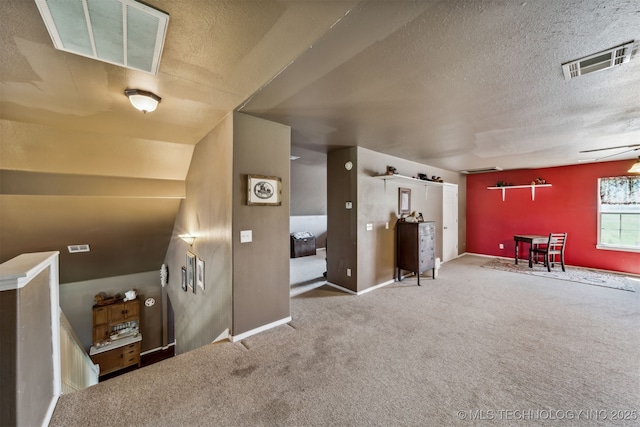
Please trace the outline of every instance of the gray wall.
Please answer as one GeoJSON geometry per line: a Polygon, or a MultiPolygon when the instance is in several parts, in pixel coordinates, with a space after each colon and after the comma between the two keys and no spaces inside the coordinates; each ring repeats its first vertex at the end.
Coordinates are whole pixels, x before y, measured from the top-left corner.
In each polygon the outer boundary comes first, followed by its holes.
{"type": "Polygon", "coordinates": [[[357,293],[357,274],[358,246],[357,224],[358,198],[357,186],[358,182],[358,152],[356,146],[346,149],[330,152],[328,156],[327,165],[328,218],[327,223],[327,280],[330,282],[357,293]],[[352,170],[346,170],[344,166],[347,161],[354,163],[352,170]],[[349,201],[352,203],[352,209],[346,209],[344,204],[349,201]],[[346,269],[351,269],[352,274],[349,278],[346,274],[346,269]]]}
{"type": "MultiPolygon", "coordinates": [[[[429,186],[427,191],[423,185],[372,178],[384,174],[388,165],[396,167],[400,175],[415,176],[419,173],[440,176],[446,182],[459,185],[458,240],[459,253],[463,252],[465,237],[465,180],[456,172],[452,172],[357,147],[328,153],[328,192],[329,196],[328,243],[327,257],[328,261],[329,281],[356,292],[393,280],[395,261],[395,224],[398,218],[398,187],[411,188],[411,210],[423,213],[424,219],[436,221],[436,231],[442,226],[442,188],[429,186]],[[344,209],[344,202],[350,199],[357,200],[351,212],[344,209]],[[344,164],[349,159],[355,164],[351,172],[345,171],[344,164]],[[346,268],[352,268],[352,278],[346,277],[346,268]],[[373,224],[373,231],[366,231],[366,224],[373,224]]],[[[436,256],[441,257],[441,236],[437,236],[437,247],[436,256]]]]}
{"type": "Polygon", "coordinates": [[[290,185],[291,198],[290,215],[295,216],[318,215],[327,215],[327,174],[326,155],[318,153],[309,154],[308,152],[302,152],[298,149],[299,154],[303,157],[291,162],[291,187],[290,185]],[[313,163],[308,162],[307,159],[312,156],[317,160],[313,163]]]}
{"type": "Polygon", "coordinates": [[[45,419],[50,403],[54,397],[52,329],[51,320],[51,305],[49,281],[51,272],[51,268],[47,268],[21,289],[0,292],[0,382],[0,425],[41,425],[45,419]]]}
{"type": "Polygon", "coordinates": [[[162,346],[162,291],[158,266],[157,271],[112,277],[64,284],[60,285],[59,291],[61,308],[87,352],[92,344],[92,308],[94,304],[94,296],[103,291],[109,296],[117,294],[123,294],[130,289],[137,289],[140,302],[140,326],[143,338],[141,345],[142,352],[152,350],[162,346]],[[155,305],[147,308],[144,304],[144,300],[152,296],[156,301],[155,305]]]}
{"type": "Polygon", "coordinates": [[[175,321],[176,353],[180,354],[212,342],[229,331],[235,336],[289,316],[289,168],[290,132],[289,127],[238,113],[231,113],[197,144],[186,180],[186,197],[181,203],[166,258],[170,271],[167,292],[174,311],[175,321]],[[282,177],[282,206],[247,206],[247,174],[252,174],[282,177]],[[187,250],[205,261],[205,290],[196,287],[196,293],[184,292],[181,287],[181,267],[185,265],[187,250]],[[240,244],[239,230],[253,230],[253,242],[240,244]],[[177,236],[181,234],[196,235],[195,243],[191,247],[177,236]]]}
{"type": "Polygon", "coordinates": [[[169,282],[166,289],[174,311],[176,346],[175,353],[180,354],[212,342],[227,330],[231,330],[232,318],[232,236],[231,232],[232,212],[231,197],[233,174],[233,115],[229,114],[208,134],[196,145],[186,181],[186,198],[182,201],[177,217],[165,261],[169,268],[169,282]],[[181,285],[181,267],[186,265],[186,254],[188,250],[205,261],[205,290],[196,289],[196,294],[183,291],[181,285]],[[180,238],[179,234],[190,234],[198,236],[191,247],[180,238]]]}
{"type": "Polygon", "coordinates": [[[1,387],[0,398],[0,426],[13,426],[17,425],[17,380],[18,336],[17,332],[18,318],[18,290],[7,290],[5,291],[0,291],[0,380],[1,387]]]}
{"type": "Polygon", "coordinates": [[[290,183],[290,127],[239,113],[234,113],[233,150],[233,335],[238,335],[273,322],[287,318],[290,314],[289,283],[289,241],[290,183]],[[280,206],[247,206],[247,174],[281,177],[282,181],[282,202],[280,206]],[[253,242],[240,244],[240,230],[252,230],[253,242]]]}
{"type": "Polygon", "coordinates": [[[301,157],[299,159],[291,161],[290,210],[290,232],[309,231],[315,235],[317,248],[324,248],[326,244],[327,224],[327,154],[319,153],[297,147],[292,147],[291,154],[301,157]]]}
{"type": "Polygon", "coordinates": [[[326,247],[327,225],[327,215],[306,215],[302,216],[290,216],[290,233],[305,231],[311,232],[316,238],[316,247],[317,249],[326,247]]]}

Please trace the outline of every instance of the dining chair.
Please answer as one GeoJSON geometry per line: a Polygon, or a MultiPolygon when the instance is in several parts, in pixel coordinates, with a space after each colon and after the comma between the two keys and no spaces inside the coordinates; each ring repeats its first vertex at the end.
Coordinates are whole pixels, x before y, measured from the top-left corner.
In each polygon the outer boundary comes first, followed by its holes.
{"type": "Polygon", "coordinates": [[[564,254],[567,236],[567,233],[550,233],[546,247],[536,247],[532,246],[529,251],[529,267],[532,268],[533,258],[542,255],[544,259],[544,262],[549,272],[551,271],[551,268],[557,261],[558,256],[563,271],[566,271],[565,268],[564,254]]]}

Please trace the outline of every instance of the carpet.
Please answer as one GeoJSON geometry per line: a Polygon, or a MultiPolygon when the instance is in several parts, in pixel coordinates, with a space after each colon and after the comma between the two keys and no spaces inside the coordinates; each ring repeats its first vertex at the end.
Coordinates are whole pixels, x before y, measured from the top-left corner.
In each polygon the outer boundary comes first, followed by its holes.
{"type": "Polygon", "coordinates": [[[528,261],[518,261],[520,262],[517,266],[513,260],[493,259],[483,265],[483,267],[505,271],[527,274],[567,281],[596,286],[604,287],[626,291],[635,292],[633,280],[625,276],[594,271],[586,269],[571,267],[566,267],[566,272],[562,271],[560,266],[556,264],[550,273],[543,264],[534,264],[532,268],[528,268],[528,261]]]}

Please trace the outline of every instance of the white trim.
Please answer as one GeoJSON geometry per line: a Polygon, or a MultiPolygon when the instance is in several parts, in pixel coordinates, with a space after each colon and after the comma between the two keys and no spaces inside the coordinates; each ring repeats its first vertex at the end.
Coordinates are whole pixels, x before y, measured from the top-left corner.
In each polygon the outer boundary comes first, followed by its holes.
{"type": "Polygon", "coordinates": [[[53,264],[51,260],[59,255],[59,251],[52,251],[50,252],[44,252],[23,254],[5,262],[0,265],[0,291],[20,289],[30,282],[36,276],[45,269],[48,265],[53,264]]]}
{"type": "Polygon", "coordinates": [[[55,409],[57,405],[58,400],[61,393],[57,393],[59,394],[54,395],[45,414],[42,426],[47,426],[49,425],[55,409]]]}
{"type": "Polygon", "coordinates": [[[355,294],[359,296],[366,293],[380,288],[391,284],[395,283],[395,280],[393,279],[388,281],[387,281],[374,286],[366,289],[358,292],[355,294]]]}
{"type": "MultiPolygon", "coordinates": [[[[366,289],[362,291],[355,292],[351,290],[327,281],[326,284],[334,288],[352,295],[359,296],[366,293],[385,286],[395,283],[394,279],[387,281],[371,287],[366,289]]],[[[405,277],[407,276],[402,276],[405,277]]]]}
{"type": "Polygon", "coordinates": [[[604,250],[618,251],[625,252],[632,252],[639,253],[640,251],[640,247],[622,246],[615,246],[611,245],[597,244],[595,249],[604,250]]]}
{"type": "Polygon", "coordinates": [[[335,284],[328,281],[325,283],[329,286],[339,290],[353,295],[357,295],[357,293],[353,291],[335,284]]]}
{"type": "Polygon", "coordinates": [[[140,353],[141,356],[149,354],[154,352],[167,350],[169,347],[174,346],[175,346],[175,343],[176,342],[168,344],[165,348],[165,346],[156,347],[156,348],[145,351],[140,353]]]}
{"type": "Polygon", "coordinates": [[[230,333],[230,329],[228,328],[226,328],[219,336],[212,341],[212,343],[215,343],[224,340],[229,340],[231,335],[230,333]]]}
{"type": "Polygon", "coordinates": [[[270,323],[235,336],[230,334],[230,342],[237,342],[242,340],[248,337],[256,334],[290,322],[293,318],[291,316],[287,316],[289,317],[276,321],[270,323]]]}

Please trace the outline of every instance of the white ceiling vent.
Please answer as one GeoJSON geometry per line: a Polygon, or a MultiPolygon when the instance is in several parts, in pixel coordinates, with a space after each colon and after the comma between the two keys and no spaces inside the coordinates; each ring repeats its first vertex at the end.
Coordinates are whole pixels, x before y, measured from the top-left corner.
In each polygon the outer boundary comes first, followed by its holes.
{"type": "Polygon", "coordinates": [[[124,67],[157,74],[169,19],[169,15],[163,12],[132,0],[35,0],[54,45],[57,49],[124,67]]]}
{"type": "Polygon", "coordinates": [[[631,57],[634,41],[582,58],[577,60],[562,64],[563,73],[566,80],[570,80],[576,77],[598,71],[604,70],[621,65],[629,61],[631,57]]]}
{"type": "Polygon", "coordinates": [[[88,244],[82,244],[78,245],[69,245],[68,248],[69,253],[73,253],[90,252],[90,248],[88,244]]]}
{"type": "Polygon", "coordinates": [[[486,173],[491,172],[502,171],[503,169],[497,166],[493,166],[493,167],[480,168],[476,169],[460,170],[459,172],[463,174],[467,174],[486,173]]]}

